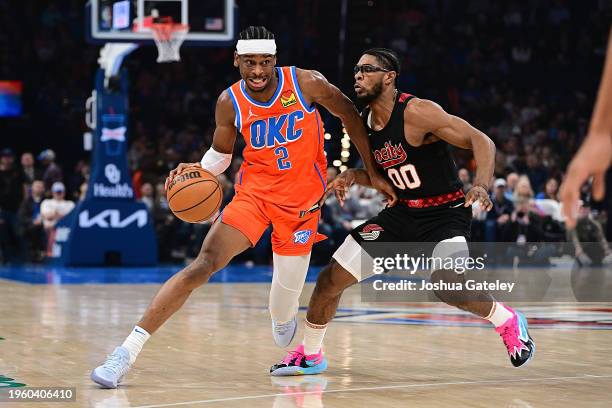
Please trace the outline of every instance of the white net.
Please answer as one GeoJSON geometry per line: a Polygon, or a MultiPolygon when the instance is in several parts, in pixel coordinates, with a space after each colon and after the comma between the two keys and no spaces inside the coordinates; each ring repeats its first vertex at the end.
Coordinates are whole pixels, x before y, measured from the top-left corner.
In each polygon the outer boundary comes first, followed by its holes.
{"type": "Polygon", "coordinates": [[[158,51],[157,63],[166,62],[180,61],[180,48],[189,30],[189,26],[184,24],[164,23],[151,24],[153,35],[158,51]]]}

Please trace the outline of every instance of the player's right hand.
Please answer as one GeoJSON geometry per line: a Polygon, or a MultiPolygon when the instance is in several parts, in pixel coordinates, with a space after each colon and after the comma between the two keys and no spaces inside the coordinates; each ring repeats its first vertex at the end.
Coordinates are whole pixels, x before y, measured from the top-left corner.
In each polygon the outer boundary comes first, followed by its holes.
{"type": "Polygon", "coordinates": [[[369,174],[371,186],[384,195],[386,200],[389,207],[393,207],[397,202],[398,198],[396,193],[392,185],[386,179],[376,172],[375,174],[369,174]]]}
{"type": "Polygon", "coordinates": [[[201,164],[198,162],[194,163],[180,163],[175,169],[171,170],[167,178],[166,178],[164,187],[167,192],[170,183],[175,176],[182,173],[185,169],[196,166],[201,167],[201,164]]]}

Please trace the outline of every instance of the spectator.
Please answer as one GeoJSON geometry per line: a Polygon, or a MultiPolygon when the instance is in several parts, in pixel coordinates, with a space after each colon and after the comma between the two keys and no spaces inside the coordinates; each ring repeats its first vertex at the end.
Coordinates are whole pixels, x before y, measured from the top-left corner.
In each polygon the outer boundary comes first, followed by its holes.
{"type": "Polygon", "coordinates": [[[526,173],[533,189],[539,191],[544,184],[547,177],[548,173],[547,169],[539,162],[538,157],[534,154],[528,154],[527,159],[526,165],[527,165],[526,173]]]}
{"type": "Polygon", "coordinates": [[[86,199],[88,188],[88,184],[87,182],[83,182],[80,186],[79,188],[79,192],[78,201],[82,201],[86,199]]]}
{"type": "Polygon", "coordinates": [[[550,265],[550,257],[554,255],[555,251],[554,246],[541,241],[546,241],[546,235],[542,227],[542,220],[540,216],[531,210],[531,205],[530,200],[523,196],[519,196],[514,202],[515,208],[511,215],[509,220],[502,229],[501,241],[515,243],[507,248],[507,254],[511,261],[516,264],[537,265],[541,266],[550,265]]]}
{"type": "Polygon", "coordinates": [[[506,190],[505,194],[507,199],[512,201],[514,192],[515,189],[519,179],[519,175],[514,172],[510,172],[506,177],[506,190]]]}
{"type": "Polygon", "coordinates": [[[42,172],[34,166],[34,158],[31,152],[24,152],[21,157],[21,164],[24,175],[26,185],[30,185],[36,180],[42,180],[42,172]]]}
{"type": "Polygon", "coordinates": [[[74,202],[65,199],[65,187],[63,183],[59,182],[54,182],[51,188],[52,198],[44,200],[41,205],[41,211],[44,229],[48,232],[53,229],[57,222],[59,220],[71,211],[75,206],[74,202]]]}
{"type": "Polygon", "coordinates": [[[530,181],[528,177],[524,175],[519,177],[517,182],[516,187],[513,194],[513,200],[515,203],[519,200],[530,200],[534,198],[534,193],[530,181]]]}
{"type": "Polygon", "coordinates": [[[148,210],[151,215],[154,213],[155,199],[154,190],[152,184],[147,182],[142,185],[140,192],[140,199],[137,201],[144,203],[148,210]]]}
{"type": "Polygon", "coordinates": [[[40,180],[34,180],[31,186],[31,190],[29,196],[21,203],[18,214],[21,236],[24,240],[27,246],[27,259],[36,262],[43,261],[46,242],[41,212],[41,204],[45,196],[44,183],[40,180]]]}
{"type": "Polygon", "coordinates": [[[499,177],[494,183],[494,193],[492,198],[493,208],[487,215],[487,225],[485,233],[485,240],[491,242],[496,241],[501,235],[501,233],[505,226],[510,220],[511,215],[514,211],[514,205],[506,196],[506,181],[499,177]]]}
{"type": "Polygon", "coordinates": [[[543,234],[539,227],[539,220],[537,215],[530,211],[530,203],[528,199],[523,196],[518,196],[514,202],[514,209],[510,215],[508,220],[502,229],[502,241],[507,242],[513,242],[521,244],[528,242],[537,242],[542,240],[543,234]]]}
{"type": "Polygon", "coordinates": [[[68,191],[72,200],[79,201],[81,194],[81,187],[83,184],[88,182],[90,174],[90,166],[83,160],[79,160],[75,166],[74,170],[72,174],[68,179],[68,191]]]}
{"type": "Polygon", "coordinates": [[[55,162],[56,156],[54,151],[50,149],[46,149],[41,152],[38,157],[38,160],[42,162],[44,169],[43,177],[43,181],[45,184],[45,189],[51,189],[53,184],[57,182],[61,182],[63,179],[63,174],[61,169],[55,162]]]}
{"type": "Polygon", "coordinates": [[[529,63],[531,59],[532,55],[532,49],[525,41],[521,41],[521,42],[515,45],[512,49],[512,56],[514,61],[521,64],[529,63]]]}
{"type": "Polygon", "coordinates": [[[155,227],[158,244],[158,254],[160,262],[169,262],[173,261],[172,254],[173,248],[178,247],[176,237],[178,234],[177,232],[182,222],[171,213],[167,201],[163,182],[156,185],[156,204],[154,208],[153,218],[155,222],[155,227]]]}
{"type": "Polygon", "coordinates": [[[586,266],[608,264],[612,264],[612,251],[606,239],[601,225],[592,215],[591,209],[589,205],[582,205],[579,210],[576,227],[567,231],[567,241],[573,245],[574,249],[574,253],[578,261],[582,266],[586,266]]]}
{"type": "MultiPolygon", "coordinates": [[[[360,206],[352,188],[347,197],[343,207],[341,207],[334,194],[329,195],[322,209],[322,218],[325,224],[329,226],[332,232],[331,238],[334,242],[341,243],[352,228],[352,221],[355,220],[355,215],[359,210],[360,206]]],[[[334,167],[328,167],[326,177],[328,185],[338,174],[338,170],[334,167]]]]}
{"type": "Polygon", "coordinates": [[[535,119],[540,115],[540,111],[537,106],[536,101],[536,95],[530,95],[528,105],[521,109],[521,124],[527,124],[535,119]]]}
{"type": "Polygon", "coordinates": [[[355,198],[356,207],[354,209],[354,218],[365,220],[375,216],[386,207],[386,203],[384,201],[384,196],[375,189],[359,185],[353,185],[350,190],[350,192],[355,198]]]}
{"type": "Polygon", "coordinates": [[[18,226],[17,213],[20,204],[23,199],[25,189],[24,184],[24,174],[14,166],[14,153],[10,148],[6,148],[0,151],[0,256],[6,261],[15,261],[19,260],[22,250],[22,243],[18,236],[17,230],[18,226]]]}
{"type": "Polygon", "coordinates": [[[547,181],[545,185],[544,191],[537,194],[536,199],[549,199],[553,200],[558,201],[558,195],[559,183],[556,178],[551,177],[547,181]]]}
{"type": "Polygon", "coordinates": [[[468,170],[464,168],[461,168],[458,173],[459,180],[462,182],[463,186],[463,192],[466,194],[472,187],[471,180],[471,176],[468,170]]]}

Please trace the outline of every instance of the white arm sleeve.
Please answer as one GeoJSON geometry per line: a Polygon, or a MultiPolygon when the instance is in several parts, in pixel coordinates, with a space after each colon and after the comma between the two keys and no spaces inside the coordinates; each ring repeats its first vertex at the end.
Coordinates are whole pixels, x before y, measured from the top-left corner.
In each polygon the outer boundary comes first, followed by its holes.
{"type": "Polygon", "coordinates": [[[204,155],[201,161],[201,166],[205,169],[209,171],[216,176],[224,172],[229,166],[231,162],[232,154],[226,154],[217,152],[212,146],[204,155]]]}

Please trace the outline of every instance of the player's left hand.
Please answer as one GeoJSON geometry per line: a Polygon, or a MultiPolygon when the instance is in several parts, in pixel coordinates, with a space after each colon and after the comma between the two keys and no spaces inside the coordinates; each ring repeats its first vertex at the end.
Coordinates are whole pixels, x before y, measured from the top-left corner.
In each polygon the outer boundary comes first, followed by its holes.
{"type": "Polygon", "coordinates": [[[352,171],[349,169],[336,176],[336,178],[329,183],[323,196],[319,201],[320,208],[324,203],[329,195],[333,191],[341,207],[343,207],[346,199],[348,195],[350,187],[355,183],[355,177],[352,171]]]}
{"type": "Polygon", "coordinates": [[[486,189],[483,186],[477,185],[471,188],[466,195],[464,207],[470,207],[474,202],[479,202],[482,209],[486,211],[490,211],[493,207],[493,204],[486,189]]]}
{"type": "Polygon", "coordinates": [[[391,207],[396,204],[398,199],[395,191],[391,184],[383,177],[378,173],[373,174],[369,174],[370,180],[372,187],[379,191],[386,197],[388,206],[391,207]]]}
{"type": "Polygon", "coordinates": [[[167,191],[170,184],[170,183],[174,177],[180,174],[190,167],[195,167],[193,166],[201,167],[201,164],[198,162],[194,163],[179,163],[179,164],[175,169],[171,170],[168,176],[165,181],[164,187],[165,191],[167,191]]]}

